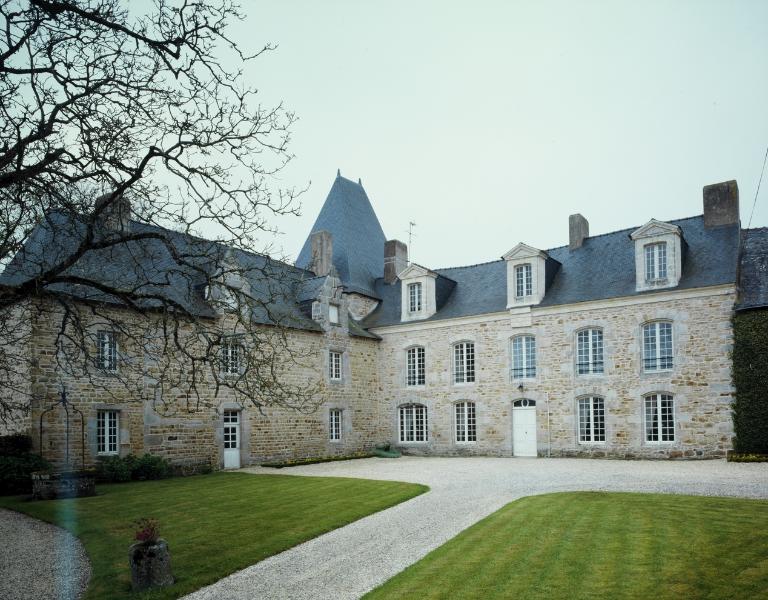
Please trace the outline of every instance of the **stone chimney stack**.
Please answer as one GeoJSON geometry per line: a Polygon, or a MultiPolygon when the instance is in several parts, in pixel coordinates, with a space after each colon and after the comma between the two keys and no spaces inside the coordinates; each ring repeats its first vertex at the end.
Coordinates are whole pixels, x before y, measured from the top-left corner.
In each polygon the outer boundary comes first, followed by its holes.
{"type": "Polygon", "coordinates": [[[384,281],[388,284],[392,284],[396,282],[398,273],[402,272],[408,265],[408,254],[407,245],[398,240],[390,240],[385,242],[384,251],[384,281]]]}
{"type": "Polygon", "coordinates": [[[569,250],[573,250],[581,247],[585,239],[589,237],[589,223],[581,214],[577,213],[569,216],[569,250]]]}
{"type": "Polygon", "coordinates": [[[713,227],[721,225],[736,224],[740,222],[739,211],[739,195],[737,183],[734,179],[725,182],[708,185],[703,188],[703,197],[704,221],[705,227],[713,227]]]}
{"type": "Polygon", "coordinates": [[[328,231],[324,230],[320,230],[312,233],[310,237],[311,243],[312,260],[311,265],[312,271],[318,276],[325,276],[329,274],[333,266],[333,247],[332,234],[328,231]]]}
{"type": "Polygon", "coordinates": [[[104,231],[115,232],[128,232],[130,229],[131,207],[130,201],[123,195],[113,198],[111,193],[103,195],[96,199],[95,206],[95,211],[100,211],[96,222],[102,227],[104,231]]]}

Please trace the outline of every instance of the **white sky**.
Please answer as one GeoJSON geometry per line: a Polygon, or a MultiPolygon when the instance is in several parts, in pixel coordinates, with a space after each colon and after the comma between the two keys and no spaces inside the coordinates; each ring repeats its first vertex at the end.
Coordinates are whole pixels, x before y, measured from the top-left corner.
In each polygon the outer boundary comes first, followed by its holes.
{"type": "MultiPolygon", "coordinates": [[[[294,128],[292,149],[297,158],[281,176],[285,184],[312,184],[303,201],[303,216],[279,220],[283,234],[276,242],[289,257],[295,257],[311,227],[339,169],[349,179],[361,178],[387,237],[407,241],[408,221],[418,223],[411,259],[432,268],[492,261],[521,241],[543,249],[568,244],[567,215],[580,211],[589,221],[592,235],[643,224],[652,217],[663,221],[702,213],[701,188],[707,184],[736,178],[740,187],[742,223],[747,225],[768,140],[768,1],[562,2],[344,1],[242,0],[247,20],[232,27],[233,38],[252,51],[268,40],[280,45],[276,51],[260,58],[246,72],[247,83],[259,87],[265,105],[281,100],[301,118],[294,128]]],[[[752,226],[768,226],[768,176],[760,192],[752,226]]]]}

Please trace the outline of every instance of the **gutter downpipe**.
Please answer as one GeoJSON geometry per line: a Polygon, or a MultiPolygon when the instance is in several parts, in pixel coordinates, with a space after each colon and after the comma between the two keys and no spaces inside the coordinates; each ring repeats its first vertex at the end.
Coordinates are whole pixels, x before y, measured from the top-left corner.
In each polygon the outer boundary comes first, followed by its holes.
{"type": "Polygon", "coordinates": [[[547,409],[547,418],[548,440],[548,446],[547,457],[551,459],[551,437],[550,414],[550,396],[548,392],[546,393],[547,409]]]}

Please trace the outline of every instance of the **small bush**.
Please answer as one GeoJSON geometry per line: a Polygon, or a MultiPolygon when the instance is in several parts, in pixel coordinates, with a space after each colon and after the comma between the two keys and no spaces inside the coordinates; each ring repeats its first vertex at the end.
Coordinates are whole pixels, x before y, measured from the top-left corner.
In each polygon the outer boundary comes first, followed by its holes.
{"type": "Polygon", "coordinates": [[[171,467],[168,461],[161,457],[151,455],[147,453],[141,457],[136,458],[132,468],[131,475],[134,480],[153,480],[167,478],[172,474],[171,467]]]}
{"type": "Polygon", "coordinates": [[[13,435],[0,436],[0,456],[18,456],[30,453],[32,448],[32,441],[29,436],[21,434],[11,434],[13,435]]]}
{"type": "Polygon", "coordinates": [[[728,462],[768,462],[768,455],[764,454],[745,453],[741,453],[729,452],[727,456],[728,462]]]}
{"type": "Polygon", "coordinates": [[[140,457],[133,455],[122,457],[116,456],[100,457],[99,461],[98,476],[100,481],[107,482],[124,482],[132,480],[150,480],[166,478],[172,476],[172,469],[170,463],[162,457],[154,456],[147,453],[140,457]]]}
{"type": "Polygon", "coordinates": [[[26,453],[28,454],[10,455],[6,455],[0,456],[0,495],[18,494],[31,493],[32,488],[31,473],[48,469],[50,464],[37,454],[26,453]]]}
{"type": "Polygon", "coordinates": [[[288,460],[284,461],[267,463],[263,463],[259,466],[279,469],[288,467],[330,462],[350,460],[375,457],[375,453],[365,452],[355,453],[355,454],[332,456],[318,457],[288,460]]]}
{"type": "Polygon", "coordinates": [[[99,458],[98,464],[97,475],[98,480],[105,482],[125,482],[131,480],[131,469],[127,460],[118,456],[107,456],[99,458]]]}

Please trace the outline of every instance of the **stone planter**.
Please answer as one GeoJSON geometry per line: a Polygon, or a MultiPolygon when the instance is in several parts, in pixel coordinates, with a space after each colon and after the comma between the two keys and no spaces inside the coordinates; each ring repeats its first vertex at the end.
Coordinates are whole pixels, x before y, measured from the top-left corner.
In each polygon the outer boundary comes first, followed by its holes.
{"type": "Polygon", "coordinates": [[[131,572],[132,591],[140,591],[155,587],[161,587],[171,585],[175,582],[172,573],[169,549],[166,541],[161,538],[154,542],[136,542],[129,548],[129,560],[131,572]]]}
{"type": "Polygon", "coordinates": [[[54,473],[41,471],[32,473],[33,493],[33,499],[43,500],[95,496],[95,473],[91,471],[75,471],[54,473]]]}

